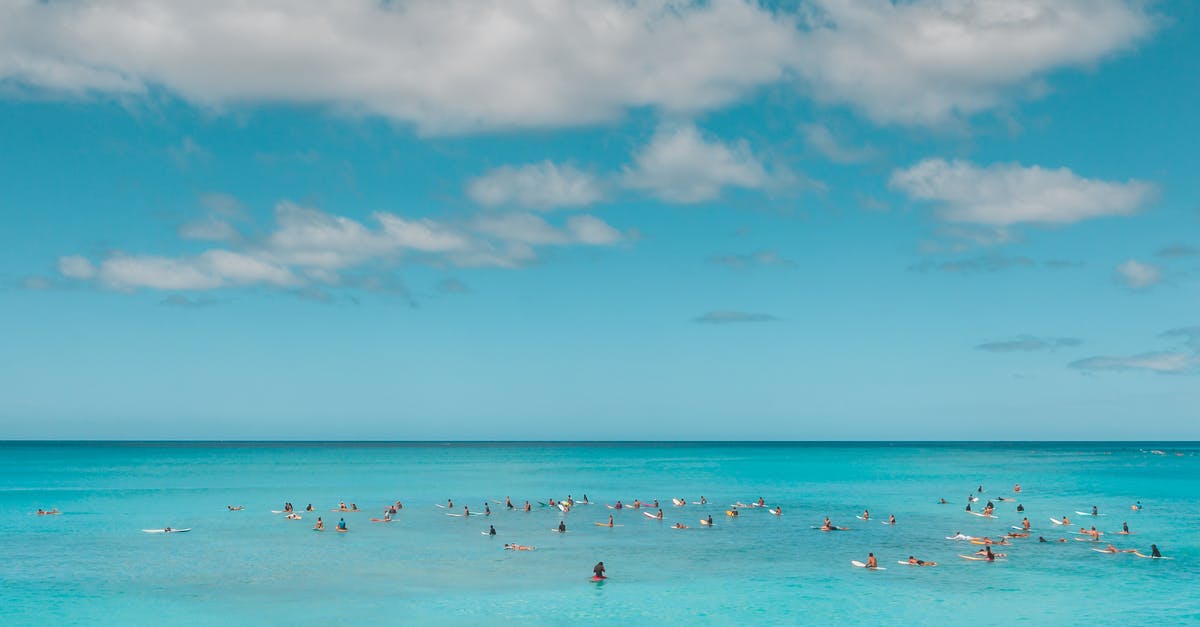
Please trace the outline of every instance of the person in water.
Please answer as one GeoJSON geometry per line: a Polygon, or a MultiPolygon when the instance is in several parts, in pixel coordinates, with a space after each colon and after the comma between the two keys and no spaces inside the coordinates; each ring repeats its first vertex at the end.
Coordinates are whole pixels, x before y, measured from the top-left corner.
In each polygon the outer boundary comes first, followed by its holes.
{"type": "Polygon", "coordinates": [[[965,511],[970,512],[972,511],[971,505],[969,502],[966,506],[965,511]]]}
{"type": "Polygon", "coordinates": [[[314,511],[313,505],[310,503],[306,506],[305,511],[311,512],[314,511]]]}
{"type": "Polygon", "coordinates": [[[1022,504],[1018,504],[1016,510],[1018,512],[1024,512],[1024,509],[1022,504]]]}
{"type": "Polygon", "coordinates": [[[616,502],[615,509],[621,509],[624,507],[621,500],[619,500],[616,502]]]}
{"type": "Polygon", "coordinates": [[[531,510],[531,504],[526,499],[524,506],[524,511],[526,512],[530,512],[531,510]]]}
{"type": "Polygon", "coordinates": [[[494,536],[496,535],[496,531],[493,525],[489,525],[489,529],[488,534],[490,536],[494,536]]]}
{"type": "Polygon", "coordinates": [[[514,505],[511,501],[510,497],[506,497],[506,508],[510,510],[515,509],[514,505]]]}
{"type": "Polygon", "coordinates": [[[564,533],[567,531],[565,523],[565,521],[560,521],[559,525],[558,526],[558,530],[560,533],[564,533]]]}
{"type": "Polygon", "coordinates": [[[447,505],[447,509],[451,509],[450,510],[454,509],[454,505],[452,499],[448,499],[447,505]]]}
{"type": "Polygon", "coordinates": [[[1097,506],[1093,505],[1092,509],[1092,513],[1091,515],[1095,516],[1099,515],[1097,506]]]}
{"type": "Polygon", "coordinates": [[[318,518],[314,527],[314,529],[319,530],[324,530],[324,525],[323,521],[321,517],[318,517],[318,518]]]}
{"type": "Polygon", "coordinates": [[[1022,526],[1025,531],[1030,531],[1031,529],[1031,524],[1028,518],[1024,517],[1022,521],[1022,526]]]}
{"type": "Polygon", "coordinates": [[[1125,534],[1129,534],[1131,533],[1127,524],[1127,522],[1123,522],[1122,527],[1122,533],[1125,534]]]}
{"type": "Polygon", "coordinates": [[[1020,484],[1015,484],[1013,489],[1014,493],[1019,493],[1021,492],[1021,488],[1020,484]]]}
{"type": "Polygon", "coordinates": [[[866,567],[874,569],[874,568],[878,568],[878,563],[876,558],[873,553],[869,553],[868,558],[866,562],[866,567]]]}
{"type": "Polygon", "coordinates": [[[948,504],[948,502],[944,497],[939,499],[939,504],[948,504]]]}
{"type": "Polygon", "coordinates": [[[712,526],[713,524],[713,520],[711,515],[710,513],[707,517],[707,525],[712,526]]]}
{"type": "Polygon", "coordinates": [[[663,513],[662,509],[658,509],[657,515],[656,518],[660,520],[664,519],[663,518],[663,513]]]}
{"type": "Polygon", "coordinates": [[[469,506],[464,506],[464,510],[463,515],[465,517],[469,517],[470,515],[469,506]]]}
{"type": "Polygon", "coordinates": [[[486,502],[485,504],[485,516],[490,516],[491,512],[490,507],[486,502]]]}
{"type": "Polygon", "coordinates": [[[614,526],[614,520],[613,515],[609,515],[609,519],[607,525],[607,526],[612,527],[614,526]]]}
{"type": "Polygon", "coordinates": [[[676,529],[685,529],[689,528],[687,526],[677,522],[671,526],[676,529]]]}
{"type": "Polygon", "coordinates": [[[910,555],[907,562],[911,565],[924,566],[936,566],[936,562],[929,562],[915,558],[915,556],[910,555]]]}
{"type": "Polygon", "coordinates": [[[868,509],[867,511],[865,508],[863,514],[861,518],[864,520],[869,520],[870,517],[868,509]]]}
{"type": "Polygon", "coordinates": [[[707,499],[702,495],[700,498],[700,504],[707,504],[707,499]]]}
{"type": "Polygon", "coordinates": [[[348,529],[345,521],[343,517],[337,524],[337,529],[343,531],[347,531],[348,529]]]}
{"type": "Polygon", "coordinates": [[[602,561],[600,561],[594,566],[593,570],[595,578],[600,579],[606,578],[606,570],[602,561]]]}
{"type": "Polygon", "coordinates": [[[888,524],[892,525],[896,525],[896,520],[894,514],[893,514],[889,516],[888,524]]]}
{"type": "Polygon", "coordinates": [[[507,550],[526,551],[533,551],[536,547],[513,543],[511,544],[505,544],[504,548],[507,550]]]}
{"type": "Polygon", "coordinates": [[[1151,557],[1157,558],[1161,558],[1162,556],[1157,547],[1156,544],[1151,544],[1151,557]]]}

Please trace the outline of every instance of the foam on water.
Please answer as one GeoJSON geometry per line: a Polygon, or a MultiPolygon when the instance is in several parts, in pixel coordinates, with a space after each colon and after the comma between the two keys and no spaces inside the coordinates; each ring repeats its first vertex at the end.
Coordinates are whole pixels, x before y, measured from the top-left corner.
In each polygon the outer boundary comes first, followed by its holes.
{"type": "Polygon", "coordinates": [[[7,625],[59,621],[97,623],[362,622],[392,618],[473,623],[505,617],[542,622],[629,620],[794,623],[969,620],[974,623],[1047,622],[1175,622],[1200,619],[1196,558],[1200,558],[1200,458],[1195,445],[1095,444],[348,444],[0,443],[0,614],[7,625]],[[1137,536],[1104,536],[1122,549],[1157,546],[1174,561],[1095,553],[1089,543],[1044,544],[1017,539],[1006,561],[989,564],[956,558],[978,547],[943,539],[955,532],[1000,537],[1021,520],[1013,501],[998,502],[995,521],[964,514],[965,498],[983,483],[983,498],[1010,497],[1017,481],[1024,489],[1019,496],[1037,536],[1073,538],[1047,520],[1065,513],[1077,524],[1114,532],[1126,520],[1137,536]],[[537,502],[585,494],[598,503],[660,499],[666,520],[648,520],[638,511],[579,505],[568,514],[537,507],[537,502]],[[451,518],[436,506],[451,498],[475,511],[506,497],[535,504],[533,513],[511,512],[493,503],[491,517],[451,518]],[[732,520],[723,514],[729,503],[758,499],[784,507],[782,517],[753,509],[732,520]],[[285,501],[317,507],[297,522],[269,513],[285,501]],[[367,522],[398,498],[406,505],[391,525],[367,522]],[[310,530],[318,514],[330,528],[343,516],[352,530],[346,534],[310,530]],[[849,566],[874,551],[887,572],[869,572],[849,566]],[[908,568],[894,563],[911,555],[940,562],[937,568],[908,568]],[[824,533],[810,529],[828,515],[851,532],[824,533]],[[592,565],[603,559],[611,577],[600,585],[589,582],[592,565]],[[896,527],[854,519],[867,507],[875,520],[897,516],[896,527]],[[192,527],[188,534],[143,534],[141,528],[192,527]],[[358,503],[363,513],[330,513],[339,501],[358,503]],[[504,551],[506,541],[538,546],[532,553],[504,551]],[[1096,519],[1073,514],[1094,505],[1109,515],[1096,519]],[[595,527],[612,513],[623,528],[595,527]],[[38,507],[64,510],[61,516],[35,516],[38,507]],[[701,529],[698,519],[711,513],[718,526],[701,529]],[[687,497],[689,506],[672,507],[671,497],[687,497]],[[551,533],[563,519],[570,533],[551,533]],[[496,538],[479,534],[495,524],[496,538]],[[709,506],[690,505],[704,494],[709,506]],[[1141,499],[1144,511],[1128,509],[1141,499]]]}

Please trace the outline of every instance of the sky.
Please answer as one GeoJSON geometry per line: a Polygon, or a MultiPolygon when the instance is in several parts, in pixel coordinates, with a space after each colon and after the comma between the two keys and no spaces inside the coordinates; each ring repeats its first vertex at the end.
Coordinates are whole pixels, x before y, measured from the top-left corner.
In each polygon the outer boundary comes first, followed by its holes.
{"type": "Polygon", "coordinates": [[[0,0],[0,439],[775,440],[1196,440],[1200,438],[1200,19],[1195,3],[1107,0],[803,0],[780,2],[361,0],[180,3],[0,0]]]}

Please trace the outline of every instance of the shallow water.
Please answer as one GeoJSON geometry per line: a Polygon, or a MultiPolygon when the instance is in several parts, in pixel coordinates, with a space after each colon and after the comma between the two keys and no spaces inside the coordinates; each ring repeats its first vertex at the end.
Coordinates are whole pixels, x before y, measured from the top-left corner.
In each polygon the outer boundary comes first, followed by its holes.
{"type": "Polygon", "coordinates": [[[953,619],[985,624],[1115,622],[1182,622],[1200,619],[1196,560],[1200,555],[1200,449],[1194,444],[576,444],[452,444],[0,443],[0,619],[7,625],[59,620],[74,623],[358,623],[381,620],[475,623],[502,617],[545,623],[627,620],[782,623],[877,622],[941,623],[953,619]],[[1036,535],[1070,539],[1066,544],[1017,540],[1005,561],[989,564],[956,557],[977,547],[944,539],[955,533],[998,536],[1020,521],[1013,502],[998,502],[995,521],[964,514],[965,498],[982,483],[986,498],[1010,497],[1015,482],[1036,535]],[[1173,561],[1096,553],[1047,520],[1065,514],[1077,523],[1115,532],[1127,520],[1136,536],[1105,536],[1119,547],[1148,551],[1152,541],[1173,561]],[[565,515],[536,503],[586,493],[595,503],[660,499],[666,521],[647,520],[639,511],[580,505],[565,515]],[[534,512],[510,512],[495,503],[491,517],[452,518],[435,505],[450,499],[475,511],[505,497],[534,503],[534,512]],[[782,517],[751,509],[733,520],[723,514],[728,504],[759,498],[783,507],[782,517]],[[318,508],[295,522],[269,512],[286,501],[318,508]],[[398,498],[405,506],[390,525],[367,522],[398,498]],[[849,565],[873,551],[887,571],[869,572],[849,565]],[[344,516],[350,533],[312,532],[317,514],[331,527],[344,516]],[[852,531],[826,534],[812,529],[827,515],[852,531]],[[611,579],[597,585],[587,580],[596,561],[604,560],[611,579]],[[937,568],[912,568],[895,564],[910,555],[939,562],[937,568]],[[854,519],[868,507],[874,520],[896,515],[896,527],[854,519]],[[696,500],[703,494],[712,504],[671,507],[673,496],[696,500]],[[191,527],[187,534],[144,534],[142,528],[191,527]],[[505,541],[536,545],[537,551],[516,553],[501,549],[505,541]],[[363,513],[330,513],[339,501],[358,503],[363,513]],[[1074,514],[1094,505],[1107,515],[1095,519],[1074,514]],[[35,516],[38,507],[58,507],[63,516],[35,516]],[[595,527],[612,512],[621,528],[595,527]],[[708,530],[696,522],[709,513],[718,525],[708,530]],[[570,529],[566,535],[550,532],[562,519],[570,529]],[[498,536],[480,535],[492,523],[498,536]],[[691,529],[669,529],[678,520],[691,529]]]}

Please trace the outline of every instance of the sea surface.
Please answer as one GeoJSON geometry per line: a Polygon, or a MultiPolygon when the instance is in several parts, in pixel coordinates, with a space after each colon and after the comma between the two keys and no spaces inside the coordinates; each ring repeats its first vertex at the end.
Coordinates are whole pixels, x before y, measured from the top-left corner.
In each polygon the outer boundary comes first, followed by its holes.
{"type": "Polygon", "coordinates": [[[0,624],[278,624],[472,624],[508,620],[531,623],[874,624],[1176,624],[1200,621],[1200,445],[1193,443],[169,443],[54,443],[0,442],[0,624]],[[1035,535],[1001,548],[1009,557],[993,564],[958,558],[979,548],[946,535],[1001,536],[1021,520],[1015,505],[1023,504],[1035,535]],[[1172,561],[1097,553],[1092,543],[1075,541],[1078,524],[1116,532],[1126,521],[1135,536],[1103,535],[1102,542],[1147,553],[1152,542],[1172,561]],[[638,510],[605,508],[618,500],[660,501],[665,521],[649,520],[638,510]],[[997,519],[966,515],[967,495],[996,500],[997,519]],[[783,515],[750,508],[734,519],[724,515],[730,504],[761,498],[783,515]],[[585,495],[596,504],[575,506],[567,515],[538,503],[585,495]],[[285,502],[317,508],[296,522],[274,513],[285,502]],[[447,517],[446,499],[480,513],[488,503],[491,516],[447,517]],[[368,522],[397,500],[405,506],[390,524],[368,522]],[[872,551],[887,570],[869,571],[850,565],[872,551]],[[344,517],[350,532],[312,531],[317,515],[330,527],[344,517]],[[850,531],[827,533],[812,529],[827,516],[850,531]],[[932,568],[900,566],[909,555],[940,563],[932,568]],[[533,504],[533,512],[504,510],[504,498],[533,504]],[[604,561],[610,578],[591,583],[593,564],[604,561]],[[359,505],[361,513],[330,512],[342,501],[359,505]],[[1065,514],[1077,524],[1067,531],[1049,521],[1065,514]],[[537,546],[535,552],[504,551],[507,542],[537,546]],[[189,533],[147,534],[142,529],[191,528],[189,533]],[[36,516],[37,508],[62,510],[61,516],[36,516]],[[612,513],[621,527],[596,527],[612,513]],[[703,529],[697,521],[710,513],[717,525],[703,529]],[[1105,517],[1079,516],[1094,505],[1105,517]],[[671,497],[687,498],[687,506],[671,506],[671,497]],[[1068,542],[1037,543],[1037,535],[1068,542]],[[568,534],[550,531],[565,520],[568,534]]]}

